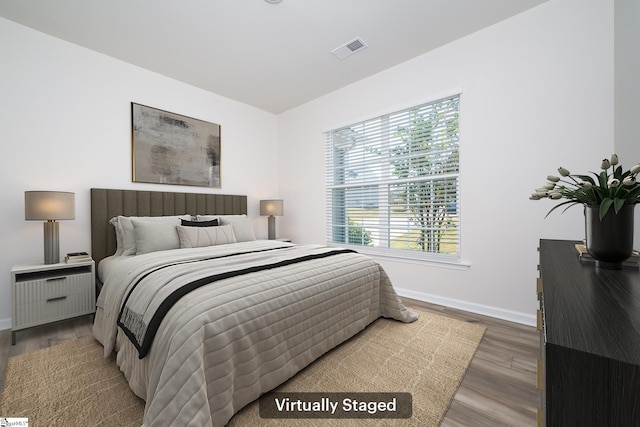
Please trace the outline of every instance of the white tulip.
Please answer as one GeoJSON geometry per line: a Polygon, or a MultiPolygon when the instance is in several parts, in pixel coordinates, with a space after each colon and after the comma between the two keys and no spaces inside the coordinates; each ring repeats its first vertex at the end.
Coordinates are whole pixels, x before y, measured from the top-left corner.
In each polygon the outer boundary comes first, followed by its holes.
{"type": "Polygon", "coordinates": [[[562,193],[558,192],[550,192],[549,194],[549,198],[556,200],[562,198],[562,193]]]}
{"type": "Polygon", "coordinates": [[[630,171],[632,174],[636,174],[640,173],[640,163],[631,168],[630,171]]]}
{"type": "Polygon", "coordinates": [[[603,159],[601,165],[601,169],[605,170],[609,168],[611,165],[609,159],[603,159]]]}
{"type": "Polygon", "coordinates": [[[593,186],[590,182],[584,181],[578,184],[581,188],[587,190],[592,188],[593,186]]]}
{"type": "Polygon", "coordinates": [[[619,186],[620,184],[620,180],[616,178],[611,178],[608,182],[609,187],[614,188],[619,186]]]}
{"type": "Polygon", "coordinates": [[[610,160],[610,164],[613,165],[617,165],[619,161],[618,156],[616,154],[612,154],[610,160]]]}
{"type": "Polygon", "coordinates": [[[552,182],[559,182],[560,180],[560,178],[556,176],[550,175],[548,177],[547,175],[547,180],[551,181],[552,182]]]}
{"type": "Polygon", "coordinates": [[[570,175],[570,171],[562,167],[559,167],[558,170],[561,176],[565,177],[570,175]]]}
{"type": "Polygon", "coordinates": [[[631,176],[627,176],[623,181],[623,185],[628,186],[632,186],[636,184],[636,180],[635,178],[631,176]]]}

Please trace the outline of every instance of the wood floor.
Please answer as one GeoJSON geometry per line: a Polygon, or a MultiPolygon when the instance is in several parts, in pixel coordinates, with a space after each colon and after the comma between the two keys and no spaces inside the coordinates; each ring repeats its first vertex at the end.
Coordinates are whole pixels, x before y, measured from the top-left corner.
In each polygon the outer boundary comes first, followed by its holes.
{"type": "MultiPolygon", "coordinates": [[[[521,427],[537,425],[536,415],[540,397],[536,389],[536,363],[539,353],[539,336],[534,328],[436,305],[403,298],[406,307],[416,307],[461,320],[482,324],[488,329],[441,426],[472,426],[476,427],[491,426],[516,426],[521,427]]],[[[90,315],[18,332],[16,346],[11,346],[11,334],[9,330],[0,331],[0,391],[3,387],[7,361],[10,357],[92,334],[90,315]]]]}

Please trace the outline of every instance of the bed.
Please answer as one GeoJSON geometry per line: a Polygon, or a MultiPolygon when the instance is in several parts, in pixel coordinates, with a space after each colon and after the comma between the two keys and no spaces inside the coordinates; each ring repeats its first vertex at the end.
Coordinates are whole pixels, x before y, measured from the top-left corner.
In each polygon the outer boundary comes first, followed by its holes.
{"type": "Polygon", "coordinates": [[[103,344],[106,358],[113,353],[133,392],[145,400],[144,426],[188,425],[193,426],[223,426],[244,406],[281,384],[328,351],[355,335],[379,317],[393,318],[403,322],[412,322],[418,317],[403,306],[383,269],[373,260],[354,251],[320,245],[297,245],[286,242],[255,239],[247,213],[247,196],[158,192],[106,189],[91,189],[92,255],[96,261],[100,290],[93,330],[96,339],[103,344]]]}

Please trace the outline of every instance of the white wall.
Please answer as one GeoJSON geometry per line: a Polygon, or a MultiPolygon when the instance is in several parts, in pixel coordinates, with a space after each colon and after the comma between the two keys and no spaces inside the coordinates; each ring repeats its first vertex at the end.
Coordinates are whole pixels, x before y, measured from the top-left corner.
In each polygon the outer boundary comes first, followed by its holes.
{"type": "Polygon", "coordinates": [[[534,324],[536,267],[538,259],[536,249],[539,238],[584,239],[583,213],[579,207],[544,219],[546,212],[554,204],[547,200],[536,202],[528,200],[530,193],[561,165],[575,172],[598,170],[602,158],[609,156],[613,149],[613,2],[602,0],[552,0],[541,6],[280,115],[279,122],[280,193],[287,206],[280,230],[300,243],[325,241],[324,153],[322,131],[435,98],[456,88],[462,88],[461,115],[461,179],[462,257],[471,267],[461,270],[380,259],[401,295],[437,302],[530,324],[534,324]]]}
{"type": "Polygon", "coordinates": [[[541,6],[276,117],[272,115],[96,53],[0,19],[0,49],[3,65],[0,83],[2,122],[0,137],[5,153],[0,159],[2,208],[0,266],[6,277],[0,280],[0,329],[10,327],[10,265],[42,260],[42,224],[24,221],[23,194],[24,190],[63,190],[76,192],[76,220],[61,222],[61,253],[90,249],[89,188],[97,187],[204,192],[208,189],[131,183],[130,101],[222,124],[222,189],[211,192],[249,194],[249,208],[258,236],[266,236],[265,220],[258,217],[258,199],[274,197],[285,198],[285,216],[278,219],[279,234],[301,243],[323,242],[325,210],[323,130],[431,99],[462,87],[461,168],[462,257],[471,267],[460,270],[380,259],[402,294],[527,323],[534,323],[537,247],[538,238],[583,239],[582,213],[579,208],[543,219],[552,202],[530,202],[527,196],[561,165],[577,172],[598,169],[600,159],[613,152],[613,75],[614,6],[607,0],[551,0],[541,6]]]}
{"type": "Polygon", "coordinates": [[[43,261],[43,227],[41,222],[24,221],[24,190],[60,190],[76,192],[76,220],[60,222],[60,254],[79,250],[90,251],[90,223],[89,188],[112,188],[245,194],[249,196],[249,215],[253,217],[257,236],[266,237],[266,220],[259,217],[258,200],[277,197],[276,119],[274,115],[227,99],[32,30],[0,18],[0,56],[2,60],[0,84],[0,139],[3,151],[0,161],[1,214],[0,229],[0,273],[0,329],[10,328],[10,267],[18,263],[43,261]],[[222,135],[222,189],[214,189],[131,183],[131,135],[130,102],[135,102],[220,124],[222,135]]]}
{"type": "MultiPolygon", "coordinates": [[[[615,143],[616,151],[620,154],[623,165],[626,169],[640,162],[640,100],[640,84],[638,80],[640,73],[640,55],[637,50],[640,45],[640,3],[636,0],[615,0],[615,143]]],[[[640,248],[640,209],[636,206],[635,213],[635,221],[634,248],[640,248]]]]}

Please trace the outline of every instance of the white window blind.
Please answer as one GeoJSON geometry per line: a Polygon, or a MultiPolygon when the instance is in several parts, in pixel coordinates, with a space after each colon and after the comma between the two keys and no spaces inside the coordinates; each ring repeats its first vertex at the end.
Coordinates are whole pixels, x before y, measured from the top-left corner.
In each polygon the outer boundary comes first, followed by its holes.
{"type": "Polygon", "coordinates": [[[460,95],[456,95],[330,131],[325,134],[326,154],[328,224],[327,239],[330,243],[371,247],[392,251],[401,256],[436,259],[459,259],[460,228],[459,213],[459,145],[458,128],[460,95]]]}

